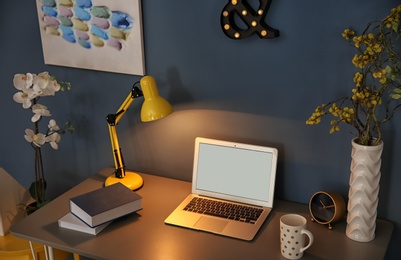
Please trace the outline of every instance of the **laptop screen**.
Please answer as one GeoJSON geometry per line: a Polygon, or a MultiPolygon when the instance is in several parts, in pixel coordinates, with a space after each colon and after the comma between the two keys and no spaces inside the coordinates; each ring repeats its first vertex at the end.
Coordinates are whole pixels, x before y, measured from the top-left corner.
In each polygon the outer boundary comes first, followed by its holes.
{"type": "Polygon", "coordinates": [[[277,157],[277,151],[275,148],[265,147],[201,138],[197,139],[195,153],[194,176],[193,184],[197,193],[204,195],[264,206],[272,207],[275,180],[277,157]]]}

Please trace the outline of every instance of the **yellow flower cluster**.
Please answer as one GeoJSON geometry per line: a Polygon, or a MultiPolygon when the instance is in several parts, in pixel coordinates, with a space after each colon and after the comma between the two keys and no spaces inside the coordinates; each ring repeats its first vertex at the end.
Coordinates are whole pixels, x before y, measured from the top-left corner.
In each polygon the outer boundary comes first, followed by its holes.
{"type": "Polygon", "coordinates": [[[383,70],[375,72],[374,74],[373,72],[373,77],[379,79],[379,81],[382,85],[383,84],[387,82],[386,72],[387,74],[387,72],[384,68],[383,70]]]}
{"type": "Polygon", "coordinates": [[[338,104],[334,103],[333,104],[329,109],[329,112],[335,117],[337,117],[340,119],[336,120],[332,120],[330,123],[332,126],[330,130],[330,134],[332,134],[335,132],[340,130],[339,123],[342,122],[349,124],[354,120],[355,112],[353,108],[346,107],[342,108],[336,105],[338,104]]]}
{"type": "Polygon", "coordinates": [[[395,8],[392,8],[389,16],[386,17],[383,21],[385,24],[387,28],[393,28],[394,31],[396,31],[398,30],[399,20],[400,15],[399,14],[401,11],[401,5],[400,5],[395,8]]]}
{"type": "Polygon", "coordinates": [[[357,87],[360,87],[363,81],[364,77],[364,76],[361,72],[357,71],[359,72],[356,72],[353,80],[356,84],[357,87]]]}
{"type": "Polygon", "coordinates": [[[323,104],[322,105],[317,107],[310,117],[306,122],[306,124],[310,125],[319,124],[321,120],[321,117],[325,115],[325,111],[323,110],[327,107],[325,106],[327,105],[323,104]]]}
{"type": "Polygon", "coordinates": [[[352,62],[355,66],[359,68],[363,68],[367,65],[375,61],[375,56],[360,54],[362,55],[355,54],[354,59],[353,57],[352,62]]]}
{"type": "Polygon", "coordinates": [[[352,99],[365,106],[368,108],[372,108],[374,106],[378,105],[382,103],[382,101],[379,94],[371,92],[368,88],[364,88],[360,90],[357,89],[359,88],[356,88],[352,89],[353,94],[352,99]]]}
{"type": "Polygon", "coordinates": [[[400,48],[401,34],[400,18],[401,12],[401,5],[391,9],[391,13],[387,17],[380,21],[374,21],[369,23],[364,31],[359,36],[354,30],[347,28],[342,33],[342,37],[358,50],[352,59],[352,63],[359,69],[354,75],[353,81],[355,85],[352,90],[351,95],[345,96],[317,107],[313,113],[305,123],[309,125],[319,124],[324,116],[328,115],[332,116],[330,134],[340,131],[339,124],[344,123],[354,127],[360,144],[365,145],[369,145],[374,138],[378,143],[381,139],[381,125],[391,120],[394,115],[396,110],[401,109],[401,70],[399,65],[401,56],[400,48]],[[384,105],[383,109],[377,109],[379,105],[384,105]]]}
{"type": "MultiPolygon", "coordinates": [[[[372,73],[372,76],[377,79],[379,79],[379,81],[381,84],[385,84],[387,81],[387,73],[386,69],[382,69],[382,70],[372,73]]],[[[364,78],[364,73],[363,75],[360,71],[356,72],[354,77],[353,80],[356,84],[356,87],[358,87],[362,86],[364,78]]],[[[390,70],[392,69],[390,68],[389,68],[390,70]]]]}
{"type": "Polygon", "coordinates": [[[377,60],[375,54],[383,52],[383,47],[380,43],[379,37],[377,37],[372,32],[366,35],[354,36],[355,32],[349,29],[345,29],[342,34],[343,37],[348,40],[352,38],[353,41],[356,48],[360,49],[361,54],[356,54],[353,59],[352,62],[355,66],[359,68],[363,68],[367,65],[377,60]],[[364,50],[361,48],[364,47],[364,50]]]}
{"type": "MultiPolygon", "coordinates": [[[[342,108],[335,103],[333,103],[330,108],[329,106],[328,112],[333,116],[338,118],[338,120],[332,120],[331,123],[332,127],[330,130],[331,134],[335,132],[340,130],[339,124],[340,122],[344,122],[348,124],[351,124],[354,119],[355,121],[355,112],[353,108],[346,107],[342,108]]],[[[318,106],[310,117],[306,122],[306,124],[310,125],[319,124],[321,120],[322,116],[327,115],[325,110],[327,107],[326,103],[321,105],[322,106],[318,106]]]]}
{"type": "Polygon", "coordinates": [[[350,40],[355,35],[355,31],[352,30],[348,28],[344,30],[342,34],[342,35],[346,40],[350,40]]]}
{"type": "Polygon", "coordinates": [[[352,117],[355,113],[354,109],[352,108],[346,107],[342,108],[337,106],[335,102],[330,109],[329,110],[329,111],[333,116],[341,118],[339,119],[348,123],[349,123],[352,121],[352,117]]]}
{"type": "Polygon", "coordinates": [[[382,45],[378,43],[373,43],[373,42],[368,45],[367,46],[366,50],[364,51],[369,55],[375,55],[377,53],[381,53],[383,49],[383,46],[382,45]]]}

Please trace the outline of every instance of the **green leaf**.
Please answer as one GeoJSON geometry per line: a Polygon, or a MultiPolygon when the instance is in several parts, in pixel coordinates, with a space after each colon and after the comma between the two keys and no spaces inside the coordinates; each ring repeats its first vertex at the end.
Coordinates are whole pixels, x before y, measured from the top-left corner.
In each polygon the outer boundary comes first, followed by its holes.
{"type": "Polygon", "coordinates": [[[47,185],[46,180],[44,179],[39,179],[31,184],[29,188],[30,195],[35,199],[38,204],[39,205],[45,202],[45,192],[47,185]]]}
{"type": "Polygon", "coordinates": [[[395,32],[399,31],[398,30],[398,22],[397,21],[393,21],[392,24],[392,28],[394,31],[395,32]]]}
{"type": "Polygon", "coordinates": [[[391,97],[392,99],[397,100],[401,98],[401,94],[392,94],[391,97]]]}
{"type": "Polygon", "coordinates": [[[394,93],[401,94],[401,89],[399,88],[394,88],[394,91],[393,89],[394,93]]]}
{"type": "Polygon", "coordinates": [[[386,74],[391,74],[392,70],[391,66],[387,65],[385,68],[386,74]]]}

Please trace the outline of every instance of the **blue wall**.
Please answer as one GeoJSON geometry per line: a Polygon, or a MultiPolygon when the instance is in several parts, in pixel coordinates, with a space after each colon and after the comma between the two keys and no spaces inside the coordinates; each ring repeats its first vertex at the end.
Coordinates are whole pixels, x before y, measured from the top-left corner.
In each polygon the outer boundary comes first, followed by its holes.
{"type": "MultiPolygon", "coordinates": [[[[278,198],[307,203],[310,196],[318,190],[335,189],[347,197],[352,131],[346,128],[334,135],[329,134],[329,119],[319,126],[306,126],[305,121],[317,105],[347,94],[353,85],[352,79],[355,71],[351,62],[353,51],[341,37],[341,32],[350,25],[363,30],[368,21],[382,18],[401,1],[389,0],[344,0],[330,1],[308,0],[301,1],[279,0],[273,1],[266,19],[269,25],[280,30],[280,38],[261,41],[257,36],[237,41],[226,38],[220,27],[220,13],[227,1],[182,1],[145,0],[143,4],[144,37],[147,73],[156,78],[161,94],[171,101],[176,112],[165,119],[147,124],[139,122],[139,104],[135,103],[120,123],[118,129],[127,168],[190,181],[192,168],[193,142],[196,135],[278,147],[279,161],[276,194],[278,198]]],[[[113,165],[105,116],[115,111],[130,90],[132,84],[140,78],[136,76],[44,65],[35,1],[15,0],[1,2],[0,30],[1,34],[0,51],[2,59],[0,73],[1,135],[0,165],[26,187],[33,181],[33,153],[23,136],[25,128],[30,127],[31,114],[11,99],[16,91],[12,84],[13,74],[19,73],[48,71],[59,79],[73,82],[71,93],[63,93],[45,101],[59,123],[70,119],[76,124],[77,132],[72,135],[64,135],[58,152],[48,148],[43,150],[50,197],[55,197],[103,168],[113,165]]],[[[391,220],[396,227],[389,253],[389,259],[401,259],[401,208],[400,202],[401,166],[398,160],[401,153],[401,115],[396,115],[395,120],[384,128],[385,149],[383,154],[379,217],[391,220]]]]}

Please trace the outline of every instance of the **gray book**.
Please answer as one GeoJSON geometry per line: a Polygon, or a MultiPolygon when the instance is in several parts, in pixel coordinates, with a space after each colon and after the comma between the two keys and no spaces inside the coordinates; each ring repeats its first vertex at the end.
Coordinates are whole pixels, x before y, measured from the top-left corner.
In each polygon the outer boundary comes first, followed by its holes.
{"type": "Polygon", "coordinates": [[[89,192],[70,199],[70,212],[83,221],[92,228],[115,219],[142,209],[142,197],[122,184],[120,182],[112,185],[89,192]]]}

